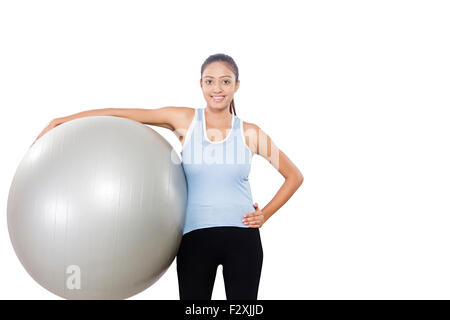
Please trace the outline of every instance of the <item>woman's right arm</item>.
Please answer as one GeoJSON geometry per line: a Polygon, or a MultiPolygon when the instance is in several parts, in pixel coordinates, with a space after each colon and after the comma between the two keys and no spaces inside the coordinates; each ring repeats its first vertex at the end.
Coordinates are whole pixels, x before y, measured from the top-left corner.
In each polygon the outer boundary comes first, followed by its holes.
{"type": "Polygon", "coordinates": [[[110,108],[89,110],[81,112],[69,116],[53,119],[47,126],[38,136],[31,146],[42,136],[47,132],[57,126],[65,122],[79,118],[91,116],[116,116],[130,119],[146,124],[163,127],[174,131],[178,126],[179,121],[185,117],[185,107],[163,107],[156,109],[130,108],[110,108]]]}

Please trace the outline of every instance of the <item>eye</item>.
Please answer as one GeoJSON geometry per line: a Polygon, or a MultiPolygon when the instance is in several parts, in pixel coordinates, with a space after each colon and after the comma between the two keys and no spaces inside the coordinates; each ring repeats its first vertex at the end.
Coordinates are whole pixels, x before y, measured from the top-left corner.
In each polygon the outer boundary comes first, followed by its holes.
{"type": "Polygon", "coordinates": [[[231,81],[227,80],[224,80],[224,82],[229,83],[231,81]]]}
{"type": "Polygon", "coordinates": [[[210,83],[208,82],[212,80],[208,80],[204,81],[208,84],[210,83]]]}

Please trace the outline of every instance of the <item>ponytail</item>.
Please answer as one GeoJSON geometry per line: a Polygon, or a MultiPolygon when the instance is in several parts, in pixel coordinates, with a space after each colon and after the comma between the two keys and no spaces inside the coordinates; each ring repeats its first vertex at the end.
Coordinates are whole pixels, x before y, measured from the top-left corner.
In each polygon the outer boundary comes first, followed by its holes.
{"type": "Polygon", "coordinates": [[[235,106],[234,102],[234,98],[233,98],[230,104],[229,111],[230,113],[235,115],[236,116],[235,106]]]}

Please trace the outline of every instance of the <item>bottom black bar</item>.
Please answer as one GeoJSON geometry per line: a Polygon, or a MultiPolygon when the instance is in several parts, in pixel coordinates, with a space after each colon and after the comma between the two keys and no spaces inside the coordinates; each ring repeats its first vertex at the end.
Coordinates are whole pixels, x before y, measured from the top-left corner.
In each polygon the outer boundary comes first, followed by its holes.
{"type": "Polygon", "coordinates": [[[11,300],[3,300],[2,305],[2,312],[6,313],[9,306],[12,310],[14,317],[29,316],[30,312],[36,316],[42,315],[48,318],[54,315],[60,319],[62,315],[69,317],[98,317],[102,319],[109,314],[117,318],[128,319],[134,315],[143,316],[147,319],[195,319],[285,319],[287,314],[288,319],[297,319],[307,316],[311,318],[326,318],[333,319],[337,317],[363,319],[376,317],[381,320],[388,316],[403,316],[411,315],[416,317],[421,315],[428,318],[433,315],[444,315],[448,307],[448,300],[273,300],[239,301],[214,300],[210,301],[148,300],[101,301],[35,300],[21,301],[11,300]]]}

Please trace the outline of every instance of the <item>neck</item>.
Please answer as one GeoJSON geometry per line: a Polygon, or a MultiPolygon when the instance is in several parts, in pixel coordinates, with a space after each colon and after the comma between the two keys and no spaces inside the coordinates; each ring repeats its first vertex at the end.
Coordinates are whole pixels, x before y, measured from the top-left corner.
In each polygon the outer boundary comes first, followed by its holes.
{"type": "Polygon", "coordinates": [[[220,109],[212,108],[208,106],[205,109],[205,117],[209,118],[208,119],[208,122],[217,123],[221,123],[225,122],[228,124],[232,117],[232,114],[228,111],[229,107],[224,108],[220,109]]]}

